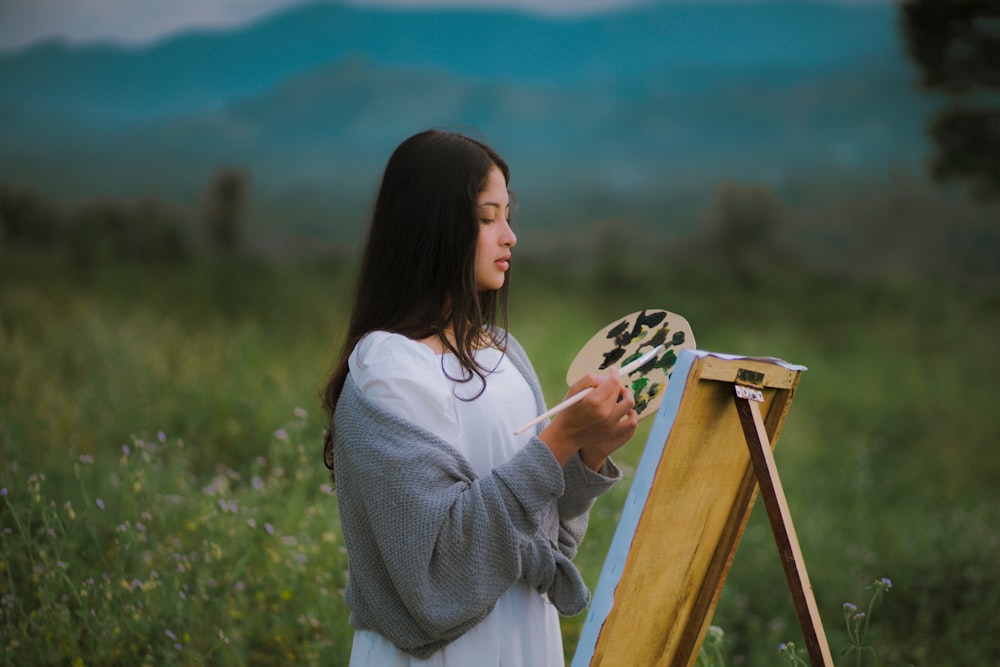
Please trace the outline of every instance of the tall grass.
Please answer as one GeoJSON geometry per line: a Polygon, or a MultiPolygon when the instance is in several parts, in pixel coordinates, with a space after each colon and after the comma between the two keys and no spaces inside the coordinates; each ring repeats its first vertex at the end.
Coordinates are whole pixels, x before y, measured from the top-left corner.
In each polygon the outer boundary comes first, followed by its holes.
{"type": "MultiPolygon", "coordinates": [[[[351,636],[340,594],[348,569],[333,499],[319,454],[324,419],[316,398],[344,329],[351,265],[291,265],[240,260],[196,262],[184,268],[117,265],[77,270],[23,253],[6,253],[0,262],[0,648],[3,664],[345,664],[351,636]]],[[[590,334],[618,315],[654,305],[687,316],[702,349],[781,357],[807,366],[776,456],[831,646],[850,646],[841,609],[859,591],[884,575],[894,581],[867,638],[884,664],[987,665],[1000,659],[1000,641],[985,631],[1000,609],[998,472],[995,378],[1000,374],[1000,292],[896,275],[879,281],[849,281],[797,272],[763,275],[750,286],[735,284],[723,274],[658,267],[643,275],[591,276],[562,267],[521,266],[513,291],[511,328],[532,356],[551,404],[566,390],[562,374],[590,334]]],[[[723,651],[731,665],[773,665],[783,642],[803,646],[763,507],[756,508],[745,533],[713,623],[724,630],[723,651]]],[[[578,563],[594,586],[648,430],[648,420],[619,457],[628,479],[597,502],[578,563]]],[[[567,655],[572,655],[583,617],[563,621],[567,655]]]]}

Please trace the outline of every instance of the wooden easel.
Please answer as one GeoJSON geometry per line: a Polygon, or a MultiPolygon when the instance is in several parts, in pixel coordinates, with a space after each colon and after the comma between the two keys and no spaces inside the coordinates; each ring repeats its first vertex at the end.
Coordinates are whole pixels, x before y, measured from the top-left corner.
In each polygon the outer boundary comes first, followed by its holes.
{"type": "Polygon", "coordinates": [[[669,665],[673,667],[691,667],[695,662],[758,491],[763,497],[812,666],[834,666],[772,453],[788,411],[803,368],[774,359],[749,358],[686,350],[681,352],[650,434],[597,587],[572,663],[573,667],[669,665]]]}

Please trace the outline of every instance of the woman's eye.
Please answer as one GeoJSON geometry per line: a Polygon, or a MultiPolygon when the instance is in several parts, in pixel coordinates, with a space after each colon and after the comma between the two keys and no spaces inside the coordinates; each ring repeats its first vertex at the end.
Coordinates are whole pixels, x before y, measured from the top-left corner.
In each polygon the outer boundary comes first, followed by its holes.
{"type": "Polygon", "coordinates": [[[496,220],[493,218],[482,218],[481,221],[482,223],[487,224],[493,223],[496,220]]]}

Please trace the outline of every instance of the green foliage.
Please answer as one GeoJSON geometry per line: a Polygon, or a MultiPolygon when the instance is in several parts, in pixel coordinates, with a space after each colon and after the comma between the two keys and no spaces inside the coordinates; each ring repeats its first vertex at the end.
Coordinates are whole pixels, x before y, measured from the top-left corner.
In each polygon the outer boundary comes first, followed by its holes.
{"type": "Polygon", "coordinates": [[[138,664],[146,665],[345,664],[351,634],[341,596],[347,574],[332,488],[317,473],[310,446],[302,443],[306,413],[300,408],[292,421],[273,435],[266,456],[252,457],[240,472],[221,465],[209,479],[192,474],[187,442],[160,434],[149,442],[135,437],[119,451],[80,456],[70,465],[77,484],[71,487],[53,484],[43,472],[20,476],[17,465],[4,471],[2,538],[0,542],[4,579],[0,587],[4,622],[0,629],[5,664],[138,664]]]}
{"type": "MultiPolygon", "coordinates": [[[[346,323],[351,266],[332,262],[289,265],[240,259],[194,260],[182,268],[129,262],[79,269],[22,249],[0,256],[0,487],[8,490],[0,503],[0,664],[344,664],[351,636],[340,595],[347,563],[320,453],[324,419],[317,398],[346,323]]],[[[624,291],[561,266],[520,266],[513,286],[511,328],[531,354],[551,404],[565,393],[564,373],[578,348],[601,326],[621,314],[655,305],[681,313],[691,322],[700,347],[723,352],[777,356],[809,366],[775,454],[831,647],[851,642],[840,612],[845,596],[888,572],[898,586],[864,639],[885,664],[992,664],[1000,653],[999,640],[985,632],[1000,609],[996,527],[1000,519],[994,386],[1000,365],[995,343],[1000,326],[1000,294],[995,287],[963,287],[901,274],[884,281],[851,281],[786,269],[761,274],[754,289],[736,289],[727,275],[683,266],[650,266],[643,280],[629,279],[624,291]]],[[[726,631],[715,664],[774,665],[779,641],[803,645],[766,516],[754,509],[712,622],[726,631]]],[[[577,560],[589,585],[595,585],[651,423],[645,419],[636,438],[618,456],[627,480],[597,501],[577,560]]],[[[572,655],[584,617],[563,620],[566,655],[572,655]]]]}

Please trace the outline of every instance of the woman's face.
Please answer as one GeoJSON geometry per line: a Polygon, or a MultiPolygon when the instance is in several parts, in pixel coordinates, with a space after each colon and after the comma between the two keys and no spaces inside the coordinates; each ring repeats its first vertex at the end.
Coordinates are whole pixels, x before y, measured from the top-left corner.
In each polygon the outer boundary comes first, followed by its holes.
{"type": "Polygon", "coordinates": [[[475,260],[475,275],[477,290],[482,291],[499,289],[503,286],[506,272],[510,268],[511,249],[516,243],[517,239],[509,223],[510,207],[506,181],[501,171],[495,165],[489,173],[485,189],[477,197],[477,214],[479,218],[479,230],[475,260]]]}

